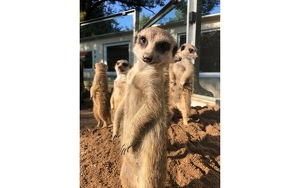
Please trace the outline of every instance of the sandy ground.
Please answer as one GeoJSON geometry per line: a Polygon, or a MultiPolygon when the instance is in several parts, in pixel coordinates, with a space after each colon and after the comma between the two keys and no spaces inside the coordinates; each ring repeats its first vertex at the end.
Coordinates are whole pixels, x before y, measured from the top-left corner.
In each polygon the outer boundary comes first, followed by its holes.
{"type": "MultiPolygon", "coordinates": [[[[178,113],[170,124],[168,131],[168,138],[169,142],[168,149],[168,167],[166,187],[171,188],[181,187],[188,188],[216,188],[220,187],[220,108],[217,106],[193,106],[191,110],[191,120],[188,126],[183,126],[181,117],[178,113]]],[[[120,144],[119,136],[113,143],[111,142],[112,128],[96,128],[97,123],[93,116],[92,109],[92,102],[88,98],[81,107],[80,114],[80,188],[96,188],[100,187],[107,188],[118,188],[122,186],[119,178],[121,165],[120,144]]]]}

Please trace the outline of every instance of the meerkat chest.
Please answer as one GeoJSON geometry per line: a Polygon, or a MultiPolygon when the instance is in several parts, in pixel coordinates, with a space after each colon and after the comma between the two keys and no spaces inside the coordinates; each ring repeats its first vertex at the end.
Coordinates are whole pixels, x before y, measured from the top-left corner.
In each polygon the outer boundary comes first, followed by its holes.
{"type": "MultiPolygon", "coordinates": [[[[130,94],[131,96],[131,92],[137,99],[141,99],[144,98],[145,94],[148,94],[145,92],[148,92],[150,88],[156,88],[156,82],[159,82],[158,75],[150,71],[140,71],[142,72],[137,72],[134,74],[130,75],[130,77],[127,77],[127,86],[128,91],[130,94]]],[[[160,84],[162,84],[163,80],[162,78],[160,84]]]]}
{"type": "Polygon", "coordinates": [[[125,86],[126,82],[126,77],[124,76],[119,76],[119,78],[118,76],[114,82],[116,87],[121,88],[125,86]]]}
{"type": "Polygon", "coordinates": [[[139,94],[143,93],[143,89],[145,89],[146,83],[146,79],[143,75],[139,74],[135,74],[137,75],[132,75],[131,79],[127,81],[129,82],[128,85],[129,87],[128,88],[130,92],[134,92],[135,94],[139,94]]]}
{"type": "Polygon", "coordinates": [[[182,77],[181,76],[186,70],[185,65],[184,67],[181,63],[177,63],[173,68],[173,71],[176,77],[178,78],[182,77]]]}

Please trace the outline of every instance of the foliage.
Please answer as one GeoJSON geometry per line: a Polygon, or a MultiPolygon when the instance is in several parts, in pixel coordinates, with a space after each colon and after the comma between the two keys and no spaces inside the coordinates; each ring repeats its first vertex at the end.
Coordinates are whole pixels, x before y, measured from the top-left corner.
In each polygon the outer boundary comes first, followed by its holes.
{"type": "Polygon", "coordinates": [[[143,14],[140,16],[139,25],[141,26],[145,25],[145,23],[151,19],[150,15],[143,14]]]}
{"type": "Polygon", "coordinates": [[[141,0],[137,1],[129,0],[80,0],[80,12],[86,13],[85,14],[85,15],[81,21],[83,21],[99,17],[110,14],[116,13],[117,12],[111,8],[117,3],[119,3],[120,7],[121,7],[122,11],[136,8],[140,11],[142,7],[148,10],[157,6],[164,6],[165,4],[164,0],[141,0]]]}

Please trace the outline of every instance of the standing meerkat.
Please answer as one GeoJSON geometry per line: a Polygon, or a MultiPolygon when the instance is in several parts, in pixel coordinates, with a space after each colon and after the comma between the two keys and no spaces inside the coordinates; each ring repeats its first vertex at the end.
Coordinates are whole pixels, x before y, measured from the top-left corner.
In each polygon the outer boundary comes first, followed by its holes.
{"type": "Polygon", "coordinates": [[[99,127],[103,121],[103,127],[108,127],[108,125],[112,124],[111,119],[109,103],[108,80],[107,82],[107,71],[108,67],[103,62],[99,62],[94,65],[95,73],[93,81],[92,86],[90,89],[90,96],[93,101],[93,113],[95,118],[98,122],[97,127],[99,127]]]}
{"type": "Polygon", "coordinates": [[[136,62],[127,75],[127,80],[125,94],[118,108],[114,118],[113,139],[117,134],[121,119],[123,118],[123,131],[121,141],[121,153],[123,157],[122,165],[120,175],[121,183],[124,188],[135,188],[139,187],[148,188],[162,188],[165,186],[167,162],[167,128],[166,120],[167,108],[166,104],[165,77],[164,73],[165,69],[172,60],[176,52],[177,48],[174,38],[166,31],[157,27],[149,27],[138,32],[134,39],[134,43],[133,52],[136,58],[136,62]]]}
{"type": "Polygon", "coordinates": [[[193,62],[198,56],[196,47],[190,44],[186,43],[180,46],[180,48],[177,52],[174,58],[176,62],[174,64],[170,64],[169,70],[170,72],[170,85],[171,93],[170,91],[171,97],[170,95],[171,104],[181,112],[183,119],[183,123],[187,126],[190,114],[191,100],[191,96],[193,92],[194,76],[194,67],[193,62]]]}
{"type": "Polygon", "coordinates": [[[114,81],[114,85],[112,94],[110,100],[111,112],[112,120],[114,116],[114,114],[120,102],[124,95],[126,82],[126,77],[129,70],[130,70],[132,66],[127,60],[123,60],[123,59],[117,61],[114,68],[115,68],[117,76],[115,80],[114,81]]]}

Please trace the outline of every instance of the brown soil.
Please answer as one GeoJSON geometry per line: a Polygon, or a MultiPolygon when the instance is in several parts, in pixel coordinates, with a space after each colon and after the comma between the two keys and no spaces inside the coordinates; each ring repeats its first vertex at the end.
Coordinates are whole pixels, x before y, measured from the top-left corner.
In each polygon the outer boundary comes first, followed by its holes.
{"type": "MultiPolygon", "coordinates": [[[[171,188],[181,187],[190,188],[216,188],[220,187],[220,108],[217,106],[207,106],[203,107],[197,106],[191,108],[191,120],[188,126],[183,126],[181,117],[178,115],[174,118],[168,130],[168,137],[169,141],[168,150],[168,167],[166,187],[171,188]]],[[[120,188],[121,184],[119,176],[121,164],[120,145],[120,136],[113,143],[111,142],[112,128],[96,128],[97,123],[93,116],[92,109],[92,102],[86,99],[85,102],[81,107],[80,114],[80,188],[96,188],[100,187],[107,188],[120,188]]]]}

